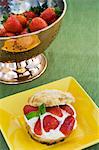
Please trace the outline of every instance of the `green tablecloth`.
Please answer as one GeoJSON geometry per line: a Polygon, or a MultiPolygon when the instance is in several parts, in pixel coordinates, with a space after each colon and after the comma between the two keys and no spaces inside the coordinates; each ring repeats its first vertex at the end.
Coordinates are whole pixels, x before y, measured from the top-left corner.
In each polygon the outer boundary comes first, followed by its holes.
{"type": "MultiPolygon", "coordinates": [[[[8,85],[0,84],[0,98],[25,90],[30,89],[37,86],[68,76],[72,76],[75,77],[88,93],[93,99],[98,106],[99,104],[99,49],[99,45],[98,41],[99,37],[98,27],[99,23],[99,0],[67,0],[68,5],[68,9],[63,21],[61,28],[58,35],[54,41],[46,51],[46,55],[48,59],[48,67],[45,73],[39,78],[31,82],[25,84],[15,85],[8,85]]],[[[0,150],[6,150],[8,149],[6,144],[0,133],[0,150]]],[[[98,150],[99,149],[99,145],[96,145],[86,149],[94,150],[98,150]]]]}

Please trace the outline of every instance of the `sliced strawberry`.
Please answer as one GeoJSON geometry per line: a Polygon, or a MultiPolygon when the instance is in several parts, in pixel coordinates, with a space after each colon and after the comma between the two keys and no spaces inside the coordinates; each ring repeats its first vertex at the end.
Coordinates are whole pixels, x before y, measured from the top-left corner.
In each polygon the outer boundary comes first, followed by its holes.
{"type": "Polygon", "coordinates": [[[73,116],[68,116],[65,120],[63,124],[61,125],[60,130],[65,136],[67,136],[71,133],[74,126],[75,120],[73,116]]]}
{"type": "Polygon", "coordinates": [[[74,112],[72,108],[68,105],[61,105],[60,108],[64,110],[68,113],[72,115],[74,115],[74,112]]]}
{"type": "Polygon", "coordinates": [[[16,17],[15,15],[10,15],[12,16],[9,16],[7,20],[5,20],[7,21],[3,23],[5,24],[3,24],[5,29],[6,29],[7,32],[16,33],[20,33],[22,30],[22,26],[19,21],[16,17]]]}
{"type": "Polygon", "coordinates": [[[57,16],[55,12],[54,8],[49,8],[51,7],[48,8],[41,13],[40,17],[42,18],[49,24],[53,23],[57,18],[57,16]]]}
{"type": "Polygon", "coordinates": [[[27,23],[27,20],[25,16],[21,15],[16,15],[16,17],[19,21],[22,26],[25,27],[27,23]]]}
{"type": "Polygon", "coordinates": [[[46,22],[45,23],[45,19],[44,21],[43,19],[39,17],[34,17],[36,18],[32,19],[31,23],[29,25],[30,31],[32,32],[40,30],[48,26],[46,22]]]}
{"type": "Polygon", "coordinates": [[[49,112],[60,117],[64,116],[63,115],[61,110],[60,107],[56,106],[52,107],[48,107],[47,109],[47,112],[49,112]]]}
{"type": "Polygon", "coordinates": [[[23,109],[23,111],[25,115],[29,113],[34,111],[38,111],[38,107],[35,107],[30,105],[26,105],[23,109]]]}
{"type": "Polygon", "coordinates": [[[52,128],[53,130],[57,128],[59,124],[59,121],[54,117],[50,115],[48,115],[44,117],[43,122],[43,127],[46,132],[49,132],[52,128]]]}
{"type": "Polygon", "coordinates": [[[40,135],[42,135],[41,124],[41,122],[39,118],[34,127],[34,130],[35,134],[40,135]]]}
{"type": "Polygon", "coordinates": [[[34,12],[30,11],[26,11],[24,14],[24,16],[28,19],[26,20],[30,20],[34,18],[35,16],[36,18],[36,14],[34,12]]]}

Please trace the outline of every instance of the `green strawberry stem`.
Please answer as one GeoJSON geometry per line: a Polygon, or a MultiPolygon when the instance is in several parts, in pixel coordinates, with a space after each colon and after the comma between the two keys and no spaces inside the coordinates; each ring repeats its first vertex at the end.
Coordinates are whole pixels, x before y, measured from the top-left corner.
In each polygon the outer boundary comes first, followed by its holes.
{"type": "Polygon", "coordinates": [[[30,11],[33,11],[35,14],[40,15],[43,10],[44,9],[40,6],[36,7],[32,7],[31,6],[30,11]]]}
{"type": "Polygon", "coordinates": [[[8,18],[8,14],[4,14],[3,17],[4,20],[6,21],[8,18]]]}
{"type": "Polygon", "coordinates": [[[47,10],[48,6],[47,3],[45,3],[41,6],[33,7],[30,8],[30,11],[32,11],[38,15],[40,15],[42,11],[43,12],[46,8],[47,10]]]}
{"type": "Polygon", "coordinates": [[[8,14],[4,14],[3,16],[3,20],[1,22],[3,25],[4,21],[5,23],[8,18],[10,16],[8,14]]]}
{"type": "Polygon", "coordinates": [[[60,17],[62,13],[61,9],[59,7],[55,7],[55,13],[56,13],[58,17],[60,17]]]}

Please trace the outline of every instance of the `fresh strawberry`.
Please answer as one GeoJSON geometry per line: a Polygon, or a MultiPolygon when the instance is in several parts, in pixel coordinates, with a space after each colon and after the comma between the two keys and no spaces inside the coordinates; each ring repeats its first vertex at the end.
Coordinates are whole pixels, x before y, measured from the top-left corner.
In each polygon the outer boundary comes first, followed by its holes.
{"type": "Polygon", "coordinates": [[[0,28],[0,36],[6,37],[15,36],[15,34],[10,32],[8,32],[4,29],[6,28],[2,28],[1,30],[0,28]]]}
{"type": "Polygon", "coordinates": [[[19,21],[16,17],[15,15],[12,15],[9,17],[8,18],[6,21],[7,22],[3,22],[5,23],[3,24],[5,29],[6,29],[7,32],[18,33],[20,33],[22,30],[22,26],[19,21]]]}
{"type": "Polygon", "coordinates": [[[28,19],[26,20],[30,20],[34,18],[35,16],[36,18],[36,14],[34,12],[30,11],[26,11],[24,14],[24,16],[28,19]]]}
{"type": "Polygon", "coordinates": [[[52,129],[56,129],[58,127],[59,123],[59,121],[54,117],[50,115],[48,115],[44,117],[43,122],[43,127],[46,132],[48,132],[52,129]]]}
{"type": "Polygon", "coordinates": [[[46,22],[41,18],[39,17],[34,17],[36,18],[32,19],[31,23],[29,25],[30,31],[32,32],[40,30],[48,26],[46,22]]]}
{"type": "Polygon", "coordinates": [[[63,124],[61,125],[60,130],[65,136],[67,136],[71,133],[74,126],[75,120],[73,116],[68,116],[65,120],[63,124]]]}
{"type": "Polygon", "coordinates": [[[74,115],[74,112],[72,108],[68,105],[61,105],[60,108],[64,110],[71,115],[74,115]]]}
{"type": "Polygon", "coordinates": [[[5,36],[6,31],[5,28],[1,28],[3,29],[0,29],[0,37],[5,36]]]}
{"type": "Polygon", "coordinates": [[[30,105],[26,105],[23,109],[23,111],[25,115],[31,112],[39,110],[38,109],[38,107],[34,107],[30,105]]]}
{"type": "Polygon", "coordinates": [[[61,110],[60,107],[56,106],[52,107],[48,107],[47,109],[47,112],[49,112],[60,117],[64,116],[63,115],[61,110]]]}
{"type": "Polygon", "coordinates": [[[25,27],[27,23],[27,20],[25,16],[21,15],[16,15],[16,17],[19,21],[22,26],[25,27]]]}
{"type": "Polygon", "coordinates": [[[34,127],[34,130],[35,134],[40,135],[42,135],[41,124],[41,122],[39,118],[34,127]]]}
{"type": "Polygon", "coordinates": [[[10,37],[11,36],[15,36],[15,34],[10,32],[5,33],[5,36],[10,37]]]}
{"type": "Polygon", "coordinates": [[[28,33],[28,29],[26,28],[22,30],[24,31],[21,32],[21,35],[26,34],[28,33]]]}
{"type": "Polygon", "coordinates": [[[57,17],[56,12],[55,14],[54,8],[49,8],[51,7],[48,8],[41,13],[40,17],[42,18],[49,24],[54,23],[52,22],[56,21],[57,17]]]}

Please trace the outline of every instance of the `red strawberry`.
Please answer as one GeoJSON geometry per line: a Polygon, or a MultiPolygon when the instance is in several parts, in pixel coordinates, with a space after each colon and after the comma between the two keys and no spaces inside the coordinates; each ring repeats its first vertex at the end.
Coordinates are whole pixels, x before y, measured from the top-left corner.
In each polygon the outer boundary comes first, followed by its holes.
{"type": "Polygon", "coordinates": [[[48,107],[47,109],[47,112],[49,112],[60,117],[64,116],[63,115],[61,111],[60,107],[56,106],[52,107],[48,107]]]}
{"type": "Polygon", "coordinates": [[[63,124],[61,125],[60,130],[65,136],[67,136],[71,133],[74,126],[75,120],[73,116],[68,116],[65,120],[63,124]]]}
{"type": "Polygon", "coordinates": [[[15,34],[10,32],[5,33],[5,36],[10,37],[11,36],[15,36],[15,34]]]}
{"type": "Polygon", "coordinates": [[[12,15],[9,17],[8,18],[4,24],[3,24],[5,29],[8,31],[6,32],[19,33],[22,31],[22,26],[18,20],[15,15],[12,15]]]}
{"type": "Polygon", "coordinates": [[[72,115],[74,115],[74,111],[72,109],[69,105],[61,105],[60,108],[64,110],[68,113],[72,115]]]}
{"type": "Polygon", "coordinates": [[[26,11],[24,14],[24,15],[27,19],[28,20],[32,19],[37,16],[36,15],[34,12],[30,11],[26,11]]]}
{"type": "Polygon", "coordinates": [[[25,115],[31,112],[39,110],[38,109],[38,107],[35,107],[30,105],[26,105],[23,109],[23,111],[25,115]]]}
{"type": "Polygon", "coordinates": [[[6,31],[5,28],[1,28],[3,29],[0,29],[0,37],[5,36],[6,31]]]}
{"type": "Polygon", "coordinates": [[[40,30],[48,26],[46,22],[41,18],[39,17],[34,17],[36,18],[32,19],[31,23],[29,25],[30,31],[32,32],[40,30]]]}
{"type": "Polygon", "coordinates": [[[25,27],[27,23],[27,20],[25,16],[21,15],[16,15],[16,17],[19,21],[22,26],[25,27]]]}
{"type": "Polygon", "coordinates": [[[56,129],[58,127],[59,123],[59,121],[54,117],[50,115],[48,115],[44,117],[43,122],[43,127],[46,132],[48,132],[52,129],[56,129]]]}
{"type": "Polygon", "coordinates": [[[40,135],[42,135],[41,126],[41,122],[39,118],[34,127],[34,130],[35,134],[40,135]]]}
{"type": "Polygon", "coordinates": [[[50,24],[56,21],[57,17],[56,13],[55,13],[54,9],[49,7],[50,8],[48,8],[41,13],[40,17],[44,19],[48,24],[50,24]]]}
{"type": "Polygon", "coordinates": [[[28,33],[28,29],[26,27],[21,33],[21,35],[26,34],[28,33]]]}

